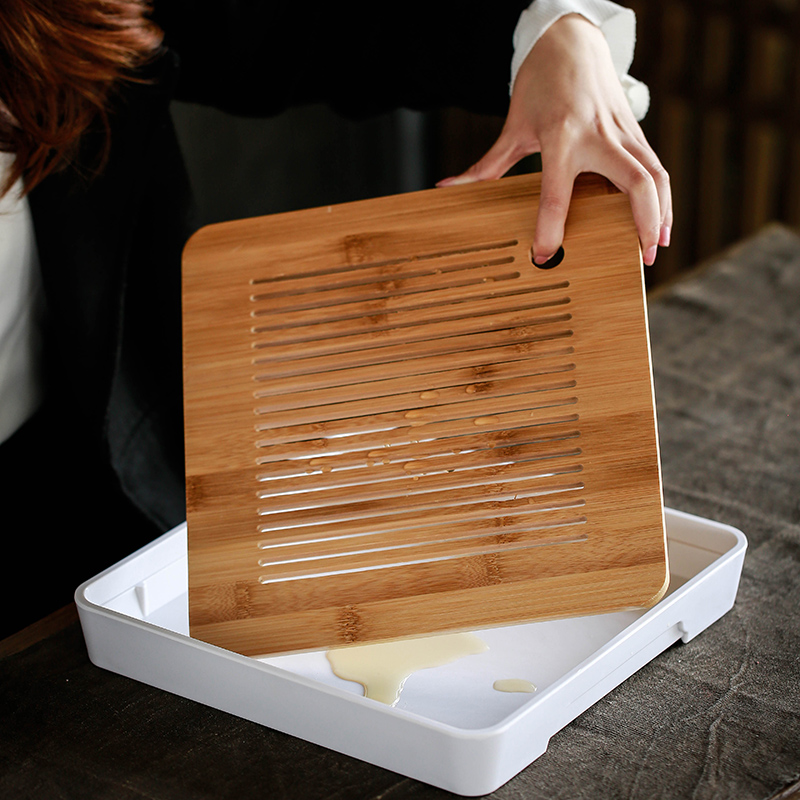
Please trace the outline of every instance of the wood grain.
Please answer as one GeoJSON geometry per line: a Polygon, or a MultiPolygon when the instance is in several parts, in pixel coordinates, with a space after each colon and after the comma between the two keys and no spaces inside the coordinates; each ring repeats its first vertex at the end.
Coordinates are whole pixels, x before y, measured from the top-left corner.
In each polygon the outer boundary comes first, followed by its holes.
{"type": "Polygon", "coordinates": [[[190,620],[192,636],[245,654],[260,655],[648,605],[662,597],[667,579],[661,488],[640,254],[627,199],[597,176],[582,176],[576,187],[566,231],[564,261],[552,270],[538,270],[529,257],[540,184],[535,175],[208,226],[193,237],[184,254],[184,361],[190,620]]]}

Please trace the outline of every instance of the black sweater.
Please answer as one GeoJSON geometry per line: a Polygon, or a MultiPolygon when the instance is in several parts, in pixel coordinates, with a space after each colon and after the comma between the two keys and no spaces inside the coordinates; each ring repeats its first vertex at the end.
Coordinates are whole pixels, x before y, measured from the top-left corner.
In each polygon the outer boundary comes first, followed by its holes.
{"type": "Polygon", "coordinates": [[[154,16],[165,31],[165,48],[143,74],[144,82],[126,84],[114,99],[109,159],[100,173],[92,178],[101,134],[87,135],[80,162],[46,179],[30,195],[48,310],[47,351],[50,401],[81,443],[118,479],[128,499],[151,521],[150,536],[184,520],[180,321],[180,260],[182,247],[194,229],[189,185],[168,111],[173,98],[208,104],[239,115],[272,115],[294,105],[321,102],[348,116],[363,116],[401,107],[425,109],[450,105],[503,115],[507,109],[513,26],[529,0],[502,2],[305,3],[258,0],[159,0],[154,16]]]}

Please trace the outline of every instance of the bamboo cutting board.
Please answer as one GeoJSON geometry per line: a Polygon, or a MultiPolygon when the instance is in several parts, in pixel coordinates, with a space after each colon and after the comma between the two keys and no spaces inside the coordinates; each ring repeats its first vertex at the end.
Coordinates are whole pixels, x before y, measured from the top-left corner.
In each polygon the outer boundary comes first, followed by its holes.
{"type": "Polygon", "coordinates": [[[662,597],[667,580],[662,498],[640,253],[627,198],[597,176],[583,176],[576,185],[560,264],[548,270],[532,266],[529,253],[540,186],[539,176],[524,176],[208,226],[191,238],[184,255],[184,362],[190,628],[193,637],[251,656],[645,606],[662,597]]]}

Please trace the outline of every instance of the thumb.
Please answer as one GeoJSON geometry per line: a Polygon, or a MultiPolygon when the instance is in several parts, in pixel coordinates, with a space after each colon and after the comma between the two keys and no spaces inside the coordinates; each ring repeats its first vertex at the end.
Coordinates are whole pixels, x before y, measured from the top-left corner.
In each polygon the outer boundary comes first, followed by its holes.
{"type": "Polygon", "coordinates": [[[481,159],[464,172],[456,176],[446,178],[437,182],[436,187],[442,187],[498,179],[514,166],[523,155],[517,153],[513,141],[504,130],[493,145],[481,159]]]}

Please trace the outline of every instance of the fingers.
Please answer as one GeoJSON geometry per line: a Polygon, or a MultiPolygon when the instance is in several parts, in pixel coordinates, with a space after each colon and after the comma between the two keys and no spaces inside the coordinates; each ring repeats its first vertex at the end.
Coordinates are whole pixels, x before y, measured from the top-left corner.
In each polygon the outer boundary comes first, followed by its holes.
{"type": "Polygon", "coordinates": [[[562,242],[574,181],[579,173],[590,171],[602,174],[629,196],[634,220],[641,243],[644,261],[648,266],[654,263],[658,248],[669,246],[673,218],[671,188],[668,174],[644,138],[640,128],[634,122],[635,128],[612,125],[613,135],[598,136],[596,131],[589,135],[566,135],[563,130],[556,136],[548,138],[540,149],[538,141],[521,136],[506,125],[497,141],[483,157],[462,174],[438,181],[437,186],[450,186],[500,178],[524,156],[541,149],[543,166],[541,195],[531,254],[536,263],[544,263],[555,254],[562,242]]]}
{"type": "Polygon", "coordinates": [[[517,137],[504,128],[497,140],[482,158],[467,170],[459,175],[443,179],[437,182],[436,186],[440,187],[456,185],[500,178],[520,160],[525,156],[535,151],[536,145],[530,144],[527,149],[517,137]]]}
{"type": "Polygon", "coordinates": [[[482,158],[462,174],[438,182],[436,186],[450,186],[500,178],[524,156],[540,150],[543,164],[541,196],[532,246],[532,258],[541,265],[555,255],[562,242],[575,177],[582,172],[595,172],[603,175],[629,196],[633,217],[641,243],[644,261],[648,266],[654,263],[659,248],[669,246],[673,219],[671,188],[668,175],[626,107],[623,113],[618,105],[613,112],[606,108],[595,114],[553,114],[534,124],[522,114],[510,114],[499,138],[482,158]]]}
{"type": "Polygon", "coordinates": [[[661,206],[654,178],[635,158],[626,153],[621,155],[616,165],[608,171],[607,177],[628,195],[635,224],[638,232],[643,254],[644,263],[649,266],[654,263],[661,234],[662,224],[661,206]]]}
{"type": "MultiPolygon", "coordinates": [[[[629,196],[635,225],[641,242],[644,262],[649,266],[654,263],[658,248],[669,246],[673,218],[671,192],[668,174],[650,149],[632,140],[626,147],[606,144],[600,157],[583,157],[579,163],[570,156],[571,152],[583,153],[594,148],[579,144],[569,148],[562,142],[551,150],[543,149],[542,185],[532,250],[533,260],[538,264],[544,263],[554,255],[562,243],[575,178],[581,171],[593,171],[602,174],[629,196]]],[[[500,178],[522,157],[518,148],[501,136],[483,158],[462,174],[438,182],[436,186],[450,186],[500,178]]]]}
{"type": "Polygon", "coordinates": [[[543,264],[553,256],[561,245],[564,235],[564,230],[576,174],[564,160],[545,161],[546,156],[543,152],[543,163],[541,191],[532,250],[533,261],[537,264],[543,264]]]}
{"type": "Polygon", "coordinates": [[[589,171],[596,172],[605,176],[629,197],[634,221],[641,243],[644,263],[649,266],[654,263],[659,246],[669,246],[673,218],[671,192],[668,175],[651,150],[636,143],[625,147],[618,143],[605,142],[599,148],[586,142],[567,144],[562,140],[551,148],[543,147],[542,153],[543,169],[540,201],[532,250],[534,263],[543,264],[555,254],[562,242],[574,181],[578,174],[589,171]]]}
{"type": "MultiPolygon", "coordinates": [[[[642,140],[636,140],[626,143],[626,148],[633,157],[649,174],[653,181],[658,200],[659,212],[659,229],[655,244],[660,247],[665,247],[669,246],[673,221],[672,196],[669,175],[642,136],[642,140]]],[[[645,248],[643,231],[639,231],[645,248]]],[[[649,224],[645,222],[645,227],[649,224]]]]}
{"type": "Polygon", "coordinates": [[[668,246],[671,234],[672,216],[671,194],[667,175],[663,168],[659,170],[649,169],[636,159],[630,156],[628,165],[623,168],[627,174],[626,178],[619,179],[622,190],[628,194],[634,219],[642,247],[644,263],[649,266],[654,263],[659,246],[668,246]]]}

